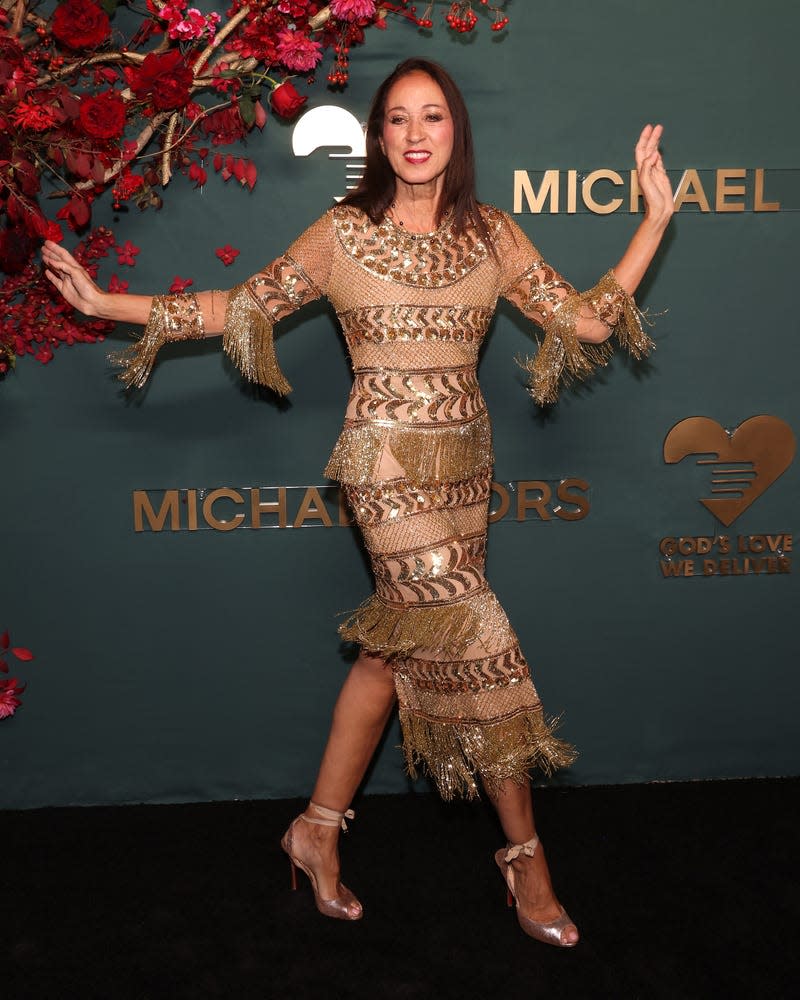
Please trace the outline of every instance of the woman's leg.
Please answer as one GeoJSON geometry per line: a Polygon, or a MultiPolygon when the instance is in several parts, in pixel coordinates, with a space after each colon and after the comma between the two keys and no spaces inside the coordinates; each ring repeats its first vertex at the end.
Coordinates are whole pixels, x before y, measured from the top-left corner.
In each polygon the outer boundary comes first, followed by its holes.
{"type": "MultiPolygon", "coordinates": [[[[522,854],[511,862],[514,872],[514,885],[522,914],[537,922],[547,923],[559,917],[561,908],[553,890],[543,848],[539,843],[532,858],[522,854]]],[[[497,811],[500,822],[509,844],[523,844],[536,836],[531,792],[529,783],[521,784],[509,779],[504,782],[497,791],[486,790],[497,811]]],[[[576,927],[571,923],[562,933],[562,942],[576,943],[579,935],[576,927]]]]}
{"type": "MultiPolygon", "coordinates": [[[[349,806],[360,784],[385,728],[395,701],[394,681],[391,670],[382,659],[368,656],[362,653],[353,665],[340,692],[334,709],[331,729],[312,796],[312,801],[328,809],[344,812],[349,806]]],[[[299,822],[293,827],[293,850],[315,873],[322,899],[336,898],[339,875],[338,843],[339,828],[299,822]]],[[[310,817],[318,816],[310,804],[305,813],[310,817]]]]}
{"type": "Polygon", "coordinates": [[[392,672],[384,660],[361,653],[353,665],[342,687],[334,709],[331,729],[311,799],[326,808],[342,811],[348,808],[361,782],[385,728],[395,701],[395,687],[392,672]]]}

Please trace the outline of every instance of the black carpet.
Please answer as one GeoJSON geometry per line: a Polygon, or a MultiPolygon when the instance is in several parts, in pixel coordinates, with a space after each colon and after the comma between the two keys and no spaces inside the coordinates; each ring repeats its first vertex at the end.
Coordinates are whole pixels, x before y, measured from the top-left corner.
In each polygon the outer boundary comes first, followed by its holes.
{"type": "Polygon", "coordinates": [[[303,804],[298,801],[57,809],[0,813],[2,864],[0,996],[8,1000],[198,998],[526,998],[779,998],[800,996],[800,949],[794,939],[800,919],[797,884],[798,808],[800,778],[537,790],[537,817],[557,891],[584,936],[576,949],[561,950],[530,940],[519,930],[491,855],[503,842],[490,812],[484,805],[443,804],[433,795],[368,797],[356,803],[357,817],[342,842],[343,876],[364,903],[365,918],[353,925],[318,916],[307,881],[290,893],[288,865],[278,846],[279,835],[303,804]]]}

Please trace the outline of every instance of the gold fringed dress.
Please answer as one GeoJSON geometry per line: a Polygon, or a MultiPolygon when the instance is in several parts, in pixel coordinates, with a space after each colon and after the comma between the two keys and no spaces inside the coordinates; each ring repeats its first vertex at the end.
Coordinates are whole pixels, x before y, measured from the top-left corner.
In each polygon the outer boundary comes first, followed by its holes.
{"type": "Polygon", "coordinates": [[[343,427],[325,473],[342,484],[371,558],[376,591],[340,628],[341,635],[388,662],[394,674],[408,768],[427,767],[444,797],[476,795],[478,778],[492,788],[507,779],[524,780],[532,765],[550,771],[574,760],[574,749],[555,736],[532,683],[529,668],[504,611],[488,585],[484,570],[493,457],[489,419],[476,377],[477,353],[501,295],[545,329],[536,359],[527,363],[533,396],[542,403],[554,400],[560,378],[584,375],[607,358],[607,349],[579,344],[574,329],[579,311],[602,318],[637,357],[650,348],[633,304],[609,272],[594,289],[580,295],[547,264],[509,215],[488,206],[481,207],[496,253],[474,231],[456,236],[449,218],[432,234],[411,234],[387,220],[376,226],[358,209],[338,205],[315,223],[277,260],[229,294],[223,345],[247,377],[284,393],[290,389],[275,360],[271,326],[283,316],[323,294],[332,302],[342,326],[355,375],[343,427]]]}

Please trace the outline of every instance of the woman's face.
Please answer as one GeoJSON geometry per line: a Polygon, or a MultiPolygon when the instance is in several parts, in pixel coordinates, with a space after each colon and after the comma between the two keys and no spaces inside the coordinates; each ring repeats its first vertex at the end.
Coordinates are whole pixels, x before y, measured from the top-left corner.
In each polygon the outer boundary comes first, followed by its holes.
{"type": "Polygon", "coordinates": [[[454,133],[452,116],[441,88],[428,74],[416,69],[399,80],[391,88],[387,96],[381,140],[381,146],[398,180],[410,185],[435,184],[444,174],[452,154],[454,133]]]}

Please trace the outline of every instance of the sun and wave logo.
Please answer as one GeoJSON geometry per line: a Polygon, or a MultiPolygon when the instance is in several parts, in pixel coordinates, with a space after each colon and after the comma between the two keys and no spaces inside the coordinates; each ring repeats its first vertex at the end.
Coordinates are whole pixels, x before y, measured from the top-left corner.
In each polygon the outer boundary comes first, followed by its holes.
{"type": "MultiPolygon", "coordinates": [[[[298,120],[292,135],[292,149],[295,157],[306,157],[321,149],[329,149],[328,158],[345,161],[344,193],[354,189],[363,176],[366,158],[365,126],[349,111],[338,106],[324,105],[310,109],[298,120]]],[[[341,201],[345,194],[333,195],[337,202],[341,201]]]]}

